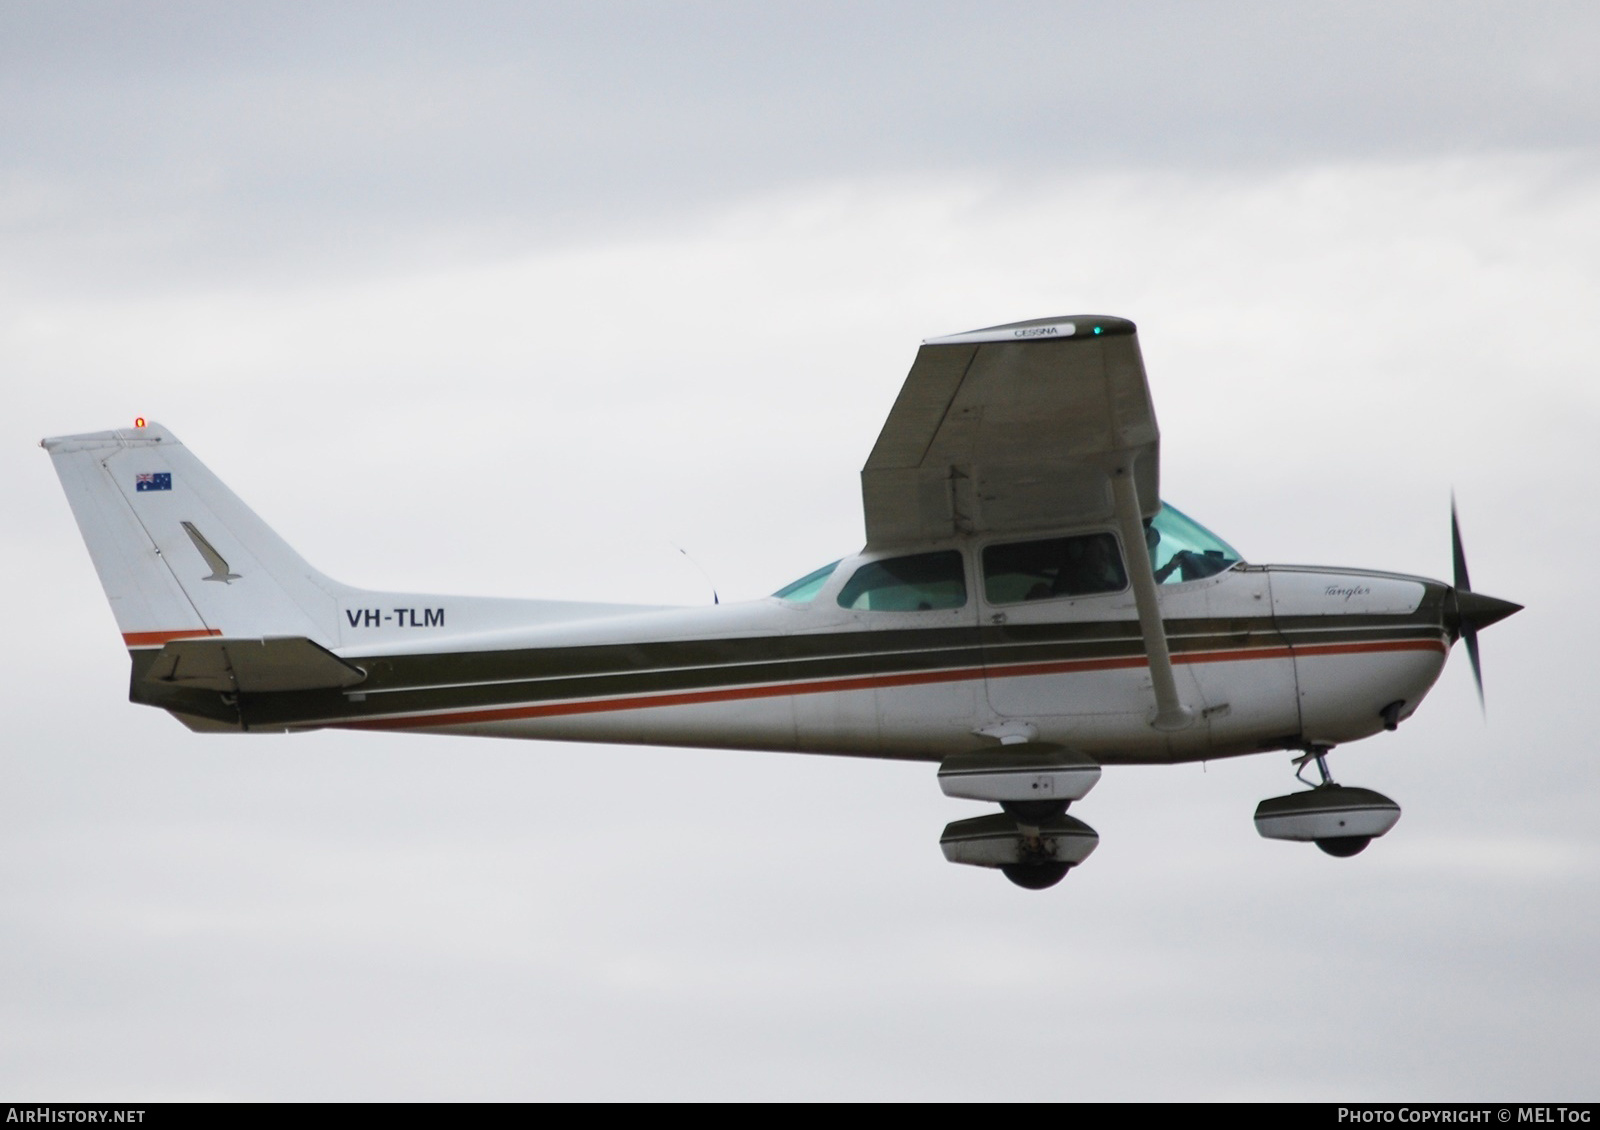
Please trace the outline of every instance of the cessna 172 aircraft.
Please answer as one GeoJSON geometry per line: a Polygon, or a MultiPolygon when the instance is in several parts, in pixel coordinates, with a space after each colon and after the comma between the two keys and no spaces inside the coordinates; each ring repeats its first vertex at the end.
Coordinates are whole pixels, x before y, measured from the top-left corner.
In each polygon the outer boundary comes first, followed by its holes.
{"type": "Polygon", "coordinates": [[[45,440],[132,658],[131,696],[203,731],[285,731],[326,727],[817,753],[930,761],[946,795],[999,805],[1001,811],[949,824],[940,843],[949,861],[996,868],[1023,888],[1051,887],[1096,847],[1097,833],[1065,811],[1093,788],[1104,765],[1172,763],[1289,749],[1320,774],[1306,789],[1260,802],[1254,819],[1263,837],[1314,842],[1334,856],[1353,855],[1395,825],[1401,810],[1387,796],[1332,781],[1326,752],[1407,720],[1435,681],[1456,638],[1464,638],[1482,694],[1475,633],[1521,607],[1472,592],[1453,514],[1455,583],[1374,571],[1246,564],[1224,541],[1159,499],[1158,433],[1133,322],[1084,315],[1022,322],[925,341],[863,471],[866,547],[752,603],[675,608],[381,593],[345,586],[315,571],[165,430],[156,424],[45,440]]]}

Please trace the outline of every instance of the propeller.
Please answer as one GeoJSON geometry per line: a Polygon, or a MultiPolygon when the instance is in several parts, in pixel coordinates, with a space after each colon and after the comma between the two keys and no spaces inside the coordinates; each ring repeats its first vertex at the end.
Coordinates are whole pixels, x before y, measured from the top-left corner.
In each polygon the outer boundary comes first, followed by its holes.
{"type": "Polygon", "coordinates": [[[1451,504],[1451,525],[1454,596],[1457,613],[1457,631],[1467,650],[1480,703],[1480,709],[1486,712],[1477,635],[1479,629],[1497,622],[1522,609],[1522,605],[1472,592],[1462,540],[1455,498],[1452,491],[1451,504]]]}

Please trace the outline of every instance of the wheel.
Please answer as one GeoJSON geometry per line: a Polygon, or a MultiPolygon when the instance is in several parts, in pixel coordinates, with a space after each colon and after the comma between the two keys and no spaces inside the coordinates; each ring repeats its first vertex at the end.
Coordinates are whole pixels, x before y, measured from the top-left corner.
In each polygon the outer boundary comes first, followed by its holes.
{"type": "Polygon", "coordinates": [[[1055,862],[1018,864],[1001,867],[1003,874],[1014,884],[1029,890],[1042,890],[1054,886],[1062,880],[1071,868],[1070,864],[1055,862]]]}
{"type": "Polygon", "coordinates": [[[1322,851],[1334,857],[1345,858],[1358,854],[1366,848],[1370,842],[1372,837],[1362,836],[1351,836],[1319,839],[1314,842],[1322,851]]]}

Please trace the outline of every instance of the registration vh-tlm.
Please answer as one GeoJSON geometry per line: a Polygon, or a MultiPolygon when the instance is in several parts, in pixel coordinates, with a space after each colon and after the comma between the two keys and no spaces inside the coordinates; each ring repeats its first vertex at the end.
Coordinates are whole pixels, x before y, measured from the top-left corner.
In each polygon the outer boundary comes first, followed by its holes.
{"type": "Polygon", "coordinates": [[[157,424],[45,440],[131,656],[131,701],[161,707],[197,731],[281,731],[336,728],[832,754],[932,762],[945,795],[998,805],[1000,811],[948,824],[940,842],[949,861],[997,869],[1025,888],[1051,887],[1097,847],[1097,833],[1066,810],[1090,791],[1106,765],[1174,763],[1289,750],[1298,776],[1314,764],[1318,779],[1256,807],[1259,834],[1351,856],[1396,825],[1400,806],[1378,792],[1334,783],[1325,757],[1334,746],[1393,729],[1412,715],[1462,638],[1480,686],[1476,632],[1521,606],[1472,592],[1453,513],[1454,583],[1378,571],[1251,564],[1197,522],[1159,500],[1159,437],[1133,322],[1109,316],[1075,316],[1016,323],[924,341],[863,472],[866,547],[759,600],[702,607],[663,607],[374,592],[337,583],[311,567],[170,433],[157,424]]]}

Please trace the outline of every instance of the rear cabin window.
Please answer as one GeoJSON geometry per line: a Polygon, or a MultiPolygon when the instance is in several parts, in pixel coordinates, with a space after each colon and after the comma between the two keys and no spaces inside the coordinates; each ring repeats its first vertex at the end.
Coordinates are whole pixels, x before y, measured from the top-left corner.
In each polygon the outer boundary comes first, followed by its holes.
{"type": "Polygon", "coordinates": [[[838,600],[839,605],[847,609],[871,611],[919,611],[960,608],[966,604],[967,596],[962,555],[957,551],[942,551],[882,560],[863,565],[850,578],[841,591],[838,600]]]}
{"type": "Polygon", "coordinates": [[[990,603],[1001,604],[1122,591],[1128,583],[1116,537],[1108,532],[1094,534],[987,546],[983,552],[985,596],[990,603]]]}
{"type": "Polygon", "coordinates": [[[814,599],[825,585],[840,563],[836,561],[814,571],[782,588],[773,594],[777,598],[794,603],[807,603],[814,599]]]}

